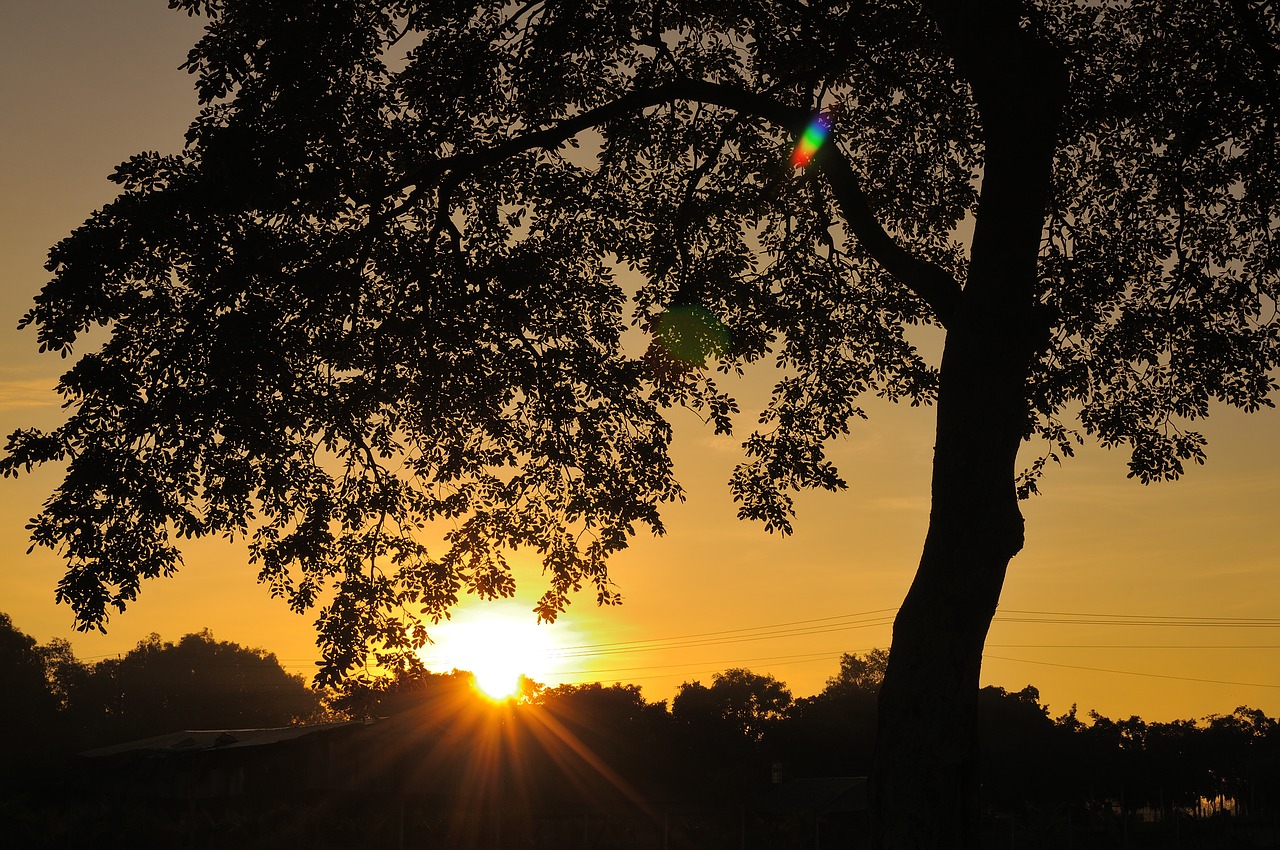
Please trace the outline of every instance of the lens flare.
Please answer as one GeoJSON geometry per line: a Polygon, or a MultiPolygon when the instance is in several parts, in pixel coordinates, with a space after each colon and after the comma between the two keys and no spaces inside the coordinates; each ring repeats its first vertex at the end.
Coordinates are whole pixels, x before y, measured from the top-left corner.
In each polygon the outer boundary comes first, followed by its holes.
{"type": "Polygon", "coordinates": [[[814,117],[804,131],[793,152],[791,159],[792,165],[796,167],[805,167],[809,165],[830,134],[831,122],[829,116],[820,114],[814,117]]]}
{"type": "Polygon", "coordinates": [[[700,368],[704,366],[708,357],[719,357],[728,353],[730,340],[727,328],[707,309],[694,305],[669,306],[659,319],[654,339],[669,356],[686,365],[700,368]]]}

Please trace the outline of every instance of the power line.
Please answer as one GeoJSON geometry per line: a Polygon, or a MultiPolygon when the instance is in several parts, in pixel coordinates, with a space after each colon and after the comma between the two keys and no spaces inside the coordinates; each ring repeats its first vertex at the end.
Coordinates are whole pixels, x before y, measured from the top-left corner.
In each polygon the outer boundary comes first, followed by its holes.
{"type": "Polygon", "coordinates": [[[1271,629],[1280,628],[1280,621],[1264,620],[1247,621],[1243,620],[1216,620],[1202,619],[1196,620],[1171,618],[1166,620],[1108,619],[1099,618],[1087,619],[1080,618],[1012,617],[998,615],[992,619],[996,622],[1031,624],[1128,626],[1192,628],[1262,628],[1271,629]]]}
{"type": "Polygon", "coordinates": [[[696,638],[721,636],[741,633],[808,625],[809,624],[851,619],[897,611],[898,607],[890,607],[852,614],[839,615],[758,626],[699,633],[662,638],[641,639],[608,643],[586,644],[564,647],[566,651],[582,649],[595,649],[607,647],[622,647],[659,642],[680,641],[696,638]]]}
{"type": "MultiPolygon", "coordinates": [[[[558,671],[557,676],[583,675],[594,675],[600,673],[610,673],[655,670],[671,670],[670,675],[681,675],[672,668],[677,667],[704,667],[709,665],[729,665],[766,662],[797,663],[806,663],[816,661],[830,660],[845,653],[828,651],[796,655],[763,657],[715,661],[691,662],[683,664],[630,667],[603,668],[592,670],[558,671]]],[[[710,672],[721,672],[726,668],[717,666],[717,669],[710,672]]],[[[851,652],[860,652],[869,651],[859,649],[851,652]]]]}
{"type": "MultiPolygon", "coordinates": [[[[558,651],[557,658],[585,658],[626,653],[684,649],[793,637],[809,636],[891,624],[896,608],[883,608],[864,612],[750,627],[657,638],[575,645],[558,651]]],[[[1218,627],[1233,628],[1280,628],[1280,618],[1187,617],[1181,616],[1078,612],[1028,611],[1008,609],[994,617],[994,622],[1030,624],[1067,625],[1091,625],[1196,628],[1218,627]]]]}
{"type": "MultiPolygon", "coordinates": [[[[769,662],[792,664],[834,660],[846,654],[861,654],[871,651],[875,647],[868,647],[792,655],[758,657],[670,664],[557,671],[555,676],[590,676],[608,673],[625,673],[639,671],[667,671],[663,673],[641,678],[662,678],[696,674],[721,672],[729,665],[765,663],[769,662]],[[678,668],[701,667],[712,668],[705,671],[682,671],[678,668]]],[[[1256,645],[1190,645],[1098,644],[989,644],[987,648],[1046,648],[1093,649],[1280,649],[1280,644],[1256,645]]],[[[999,656],[984,655],[989,658],[1003,658],[999,656]]],[[[1026,663],[1050,664],[1050,662],[1030,662],[1026,663]]],[[[1192,679],[1190,681],[1213,681],[1209,680],[1192,679]]],[[[1101,669],[1079,667],[1083,670],[1101,669]]],[[[1121,673],[1126,671],[1103,671],[1121,673]]],[[[1136,673],[1134,675],[1157,675],[1136,673]]],[[[1230,684],[1249,684],[1245,683],[1225,683],[1230,684]]]]}
{"type": "Polygon", "coordinates": [[[1280,684],[1251,683],[1197,678],[1133,671],[1128,671],[1072,665],[1049,662],[990,655],[984,654],[984,659],[1002,660],[1037,665],[1096,672],[1193,682],[1238,686],[1280,689],[1280,684]]]}
{"type": "Polygon", "coordinates": [[[570,652],[557,653],[554,657],[563,658],[587,658],[632,653],[697,648],[784,638],[826,634],[857,629],[887,626],[892,622],[888,618],[813,629],[800,629],[760,633],[752,635],[712,640],[677,642],[646,646],[615,648],[607,646],[570,652]]]}
{"type": "Polygon", "coordinates": [[[985,644],[989,648],[1042,648],[1065,649],[1115,649],[1138,650],[1148,649],[1163,650],[1201,650],[1224,649],[1236,650],[1245,649],[1280,649],[1280,644],[1117,644],[985,644]]]}
{"type": "Polygon", "coordinates": [[[1176,615],[1116,614],[1089,612],[1035,611],[1011,609],[997,609],[1010,614],[1016,614],[1061,617],[1069,617],[1118,618],[1128,620],[1161,621],[1171,620],[1176,621],[1192,621],[1212,623],[1241,624],[1280,625],[1280,618],[1257,618],[1184,616],[1176,615]]]}
{"type": "MultiPolygon", "coordinates": [[[[883,608],[863,612],[764,625],[649,639],[575,645],[558,654],[557,658],[588,658],[643,651],[678,650],[745,642],[814,635],[889,624],[897,608],[883,608]]],[[[1124,613],[1079,612],[1001,609],[993,619],[998,622],[1044,625],[1099,625],[1133,627],[1205,628],[1210,627],[1247,628],[1280,628],[1280,618],[1202,617],[1124,613]]],[[[664,670],[668,672],[636,679],[668,678],[697,673],[679,668],[770,662],[805,663],[834,658],[845,650],[793,656],[769,656],[722,661],[668,665],[650,665],[567,671],[557,674],[567,676],[664,670]]],[[[1024,644],[989,644],[988,648],[1087,649],[1123,650],[1280,650],[1280,644],[1132,644],[1030,643],[1024,644]]],[[[1257,683],[1242,683],[1087,667],[1075,667],[1084,670],[1213,683],[1251,686],[1257,683]]],[[[1045,662],[1026,661],[1051,666],[1073,667],[1045,662]]],[[[1275,685],[1256,685],[1262,687],[1280,687],[1275,685]]],[[[706,673],[725,669],[721,666],[706,673]]]]}

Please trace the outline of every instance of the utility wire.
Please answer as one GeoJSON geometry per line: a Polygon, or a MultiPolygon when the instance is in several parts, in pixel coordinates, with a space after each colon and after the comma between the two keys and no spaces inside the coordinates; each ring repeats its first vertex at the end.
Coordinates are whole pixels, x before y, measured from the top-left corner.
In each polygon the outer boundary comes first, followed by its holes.
{"type": "Polygon", "coordinates": [[[1280,618],[1256,618],[1184,616],[1163,615],[1125,614],[1113,614],[1089,612],[1034,611],[1011,609],[998,609],[1009,614],[1040,615],[1042,616],[1067,617],[1114,618],[1130,620],[1163,621],[1167,620],[1257,624],[1268,625],[1280,625],[1280,618]]]}
{"type": "Polygon", "coordinates": [[[1280,684],[1253,683],[1207,679],[1142,672],[1090,667],[1007,657],[984,654],[984,659],[991,659],[1094,672],[1098,672],[1182,681],[1238,686],[1280,689],[1280,684]]]}
{"type": "MultiPolygon", "coordinates": [[[[557,671],[556,676],[587,675],[595,675],[599,673],[612,673],[638,671],[663,670],[671,671],[670,675],[681,675],[672,668],[677,667],[705,667],[711,665],[718,665],[714,672],[723,672],[727,665],[769,662],[794,663],[805,663],[814,661],[831,660],[843,653],[827,651],[797,655],[761,657],[757,658],[695,662],[672,665],[603,668],[592,670],[557,671]]],[[[856,653],[868,650],[855,650],[856,653]]]]}
{"type": "MultiPolygon", "coordinates": [[[[873,647],[792,655],[758,657],[670,664],[557,671],[556,676],[592,675],[638,671],[668,671],[666,675],[674,676],[691,674],[679,672],[678,668],[717,666],[707,672],[720,672],[732,665],[763,663],[806,663],[825,660],[834,660],[846,654],[861,654],[871,651],[873,647]]],[[[1064,644],[988,644],[986,648],[1052,648],[1075,649],[1230,649],[1280,649],[1280,644],[1256,645],[1204,645],[1064,644]]],[[[984,655],[988,658],[1001,658],[1000,656],[984,655]]],[[[1048,664],[1050,662],[1027,662],[1048,664]]],[[[1099,669],[1082,667],[1078,669],[1099,669]]]]}
{"type": "Polygon", "coordinates": [[[566,651],[585,649],[596,649],[608,647],[621,647],[659,642],[680,641],[694,638],[713,637],[812,624],[829,622],[835,620],[846,620],[898,611],[898,607],[890,607],[852,614],[839,615],[751,627],[699,633],[663,638],[640,639],[607,643],[586,644],[564,647],[566,651]]]}
{"type": "MultiPolygon", "coordinates": [[[[694,648],[789,637],[809,636],[862,628],[889,625],[896,608],[884,608],[864,612],[759,626],[658,638],[576,645],[562,649],[555,656],[562,658],[584,658],[625,653],[694,648]]],[[[1230,628],[1280,628],[1280,618],[1195,617],[1129,614],[1105,614],[1090,612],[1052,612],[1007,609],[993,618],[995,622],[1062,625],[1093,625],[1195,628],[1219,627],[1230,628]]]]}

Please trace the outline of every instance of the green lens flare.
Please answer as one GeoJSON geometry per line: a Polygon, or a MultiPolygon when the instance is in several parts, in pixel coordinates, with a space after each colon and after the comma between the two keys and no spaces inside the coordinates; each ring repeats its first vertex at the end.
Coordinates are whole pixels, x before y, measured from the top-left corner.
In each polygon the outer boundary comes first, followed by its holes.
{"type": "Polygon", "coordinates": [[[720,357],[729,351],[729,333],[723,324],[706,309],[695,305],[682,305],[668,308],[659,319],[655,339],[671,356],[689,365],[704,366],[708,357],[720,357]]]}

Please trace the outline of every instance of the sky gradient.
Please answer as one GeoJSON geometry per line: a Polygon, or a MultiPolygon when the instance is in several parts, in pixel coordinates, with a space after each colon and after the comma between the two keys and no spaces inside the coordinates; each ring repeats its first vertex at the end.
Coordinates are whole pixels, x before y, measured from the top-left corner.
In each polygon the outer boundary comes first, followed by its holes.
{"type": "MultiPolygon", "coordinates": [[[[1043,495],[1026,504],[1026,549],[1011,563],[1001,608],[989,638],[982,682],[1015,690],[1034,683],[1056,717],[1071,707],[1159,721],[1229,712],[1242,703],[1280,715],[1280,561],[1276,553],[1280,461],[1275,450],[1280,414],[1221,411],[1204,426],[1210,461],[1178,483],[1145,487],[1125,477],[1125,455],[1090,447],[1042,482],[1043,495]],[[1268,628],[1186,623],[1167,627],[1141,617],[1274,618],[1268,628]],[[1118,615],[1128,624],[1061,622],[1075,618],[1014,613],[1053,612],[1118,615]]],[[[776,675],[798,695],[814,694],[836,670],[839,653],[889,645],[889,618],[909,587],[927,524],[933,411],[869,403],[870,422],[853,423],[851,436],[830,452],[851,488],[838,494],[808,493],[799,496],[795,537],[782,539],[737,519],[725,484],[773,377],[763,368],[740,384],[740,435],[716,438],[691,416],[677,411],[674,456],[690,500],[665,512],[669,533],[661,539],[640,538],[611,565],[625,604],[600,611],[586,593],[552,629],[565,652],[549,682],[602,680],[640,683],[650,699],[669,699],[677,685],[737,665],[776,675]]],[[[12,330],[48,276],[42,267],[48,249],[115,194],[105,177],[125,158],[141,150],[176,151],[197,108],[191,78],[177,69],[202,26],[156,0],[50,0],[7,8],[0,32],[0,217],[0,431],[57,424],[62,411],[51,389],[68,362],[36,353],[35,332],[12,330]]],[[[110,622],[107,635],[74,633],[70,609],[52,602],[61,563],[47,550],[27,555],[26,523],[59,480],[56,469],[0,482],[0,608],[37,641],[69,637],[79,657],[90,660],[126,651],[153,630],[170,640],[207,626],[220,638],[272,650],[291,671],[308,675],[316,656],[309,617],[294,615],[257,585],[243,545],[216,540],[190,544],[178,578],[145,583],[139,602],[110,622]]],[[[542,590],[537,564],[523,556],[519,598],[501,610],[527,613],[542,590]]],[[[462,606],[455,622],[432,631],[439,643],[427,663],[443,663],[451,635],[494,606],[462,606]]]]}

